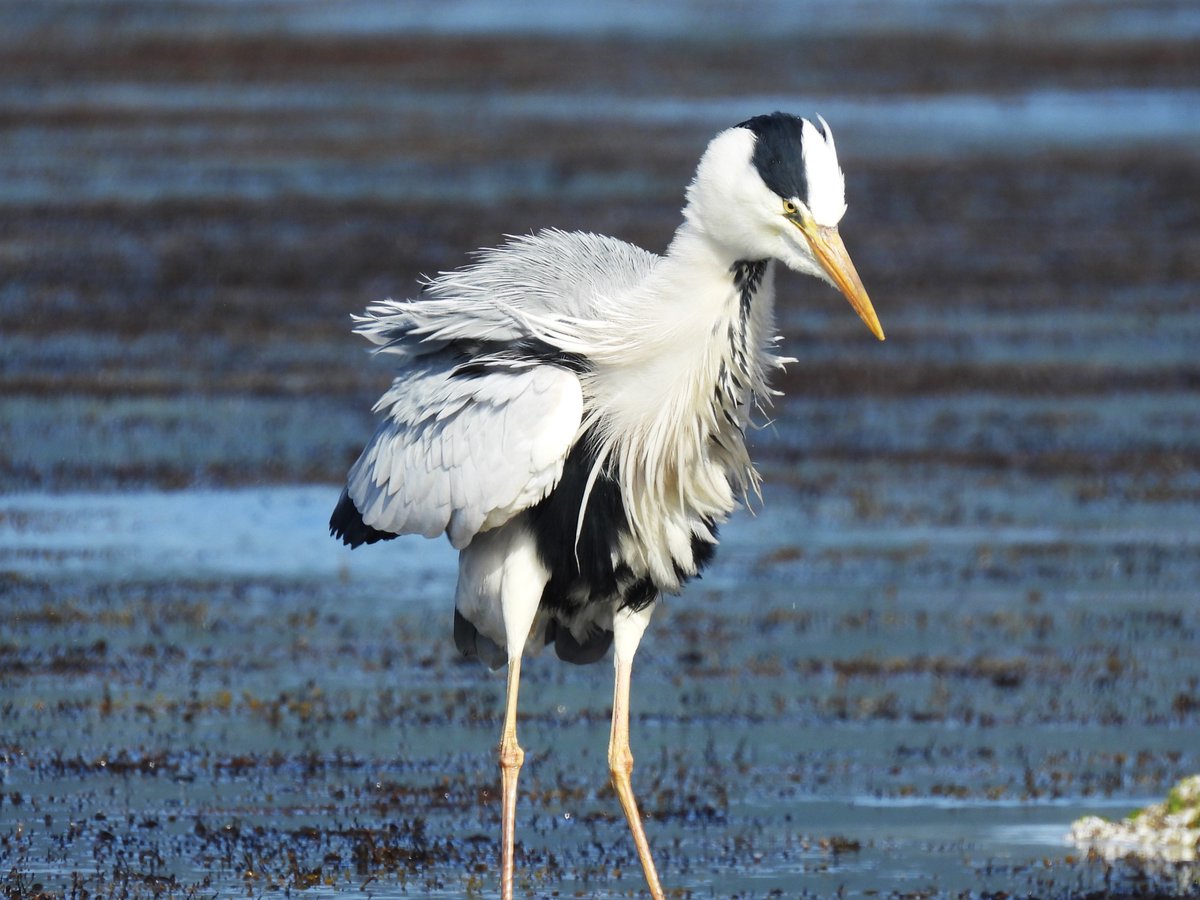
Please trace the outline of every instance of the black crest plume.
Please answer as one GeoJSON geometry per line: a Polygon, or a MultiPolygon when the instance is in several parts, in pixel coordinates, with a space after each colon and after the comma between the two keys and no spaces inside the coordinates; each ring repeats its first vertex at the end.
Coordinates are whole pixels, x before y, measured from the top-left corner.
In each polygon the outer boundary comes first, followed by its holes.
{"type": "Polygon", "coordinates": [[[783,198],[797,198],[808,203],[808,188],[803,159],[803,118],[781,112],[756,116],[737,125],[749,130],[757,136],[752,161],[762,180],[770,189],[783,198]]]}

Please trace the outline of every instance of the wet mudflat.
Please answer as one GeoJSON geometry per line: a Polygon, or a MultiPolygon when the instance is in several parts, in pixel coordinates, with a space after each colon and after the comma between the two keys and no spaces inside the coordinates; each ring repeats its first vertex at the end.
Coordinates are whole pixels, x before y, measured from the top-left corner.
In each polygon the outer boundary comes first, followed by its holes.
{"type": "MultiPolygon", "coordinates": [[[[824,113],[838,136],[851,206],[843,231],[890,338],[878,346],[832,291],[781,275],[780,327],[795,363],[778,385],[786,392],[755,441],[766,497],[728,525],[712,572],[660,610],[634,671],[634,776],[666,883],[686,896],[1195,894],[1195,868],[1093,860],[1064,842],[1070,821],[1089,812],[1121,817],[1200,768],[1200,369],[1200,193],[1195,80],[1200,18],[1191,5],[999,4],[764,4],[730,21],[715,7],[669,4],[650,14],[563,3],[501,15],[484,3],[426,14],[389,3],[113,3],[3,6],[0,140],[0,877],[8,894],[259,896],[289,891],[447,897],[494,895],[498,806],[495,758],[503,680],[456,659],[449,639],[454,561],[447,547],[414,539],[348,554],[323,534],[338,480],[371,427],[368,408],[388,378],[347,333],[348,315],[376,297],[410,295],[417,275],[460,264],[466,250],[544,225],[605,231],[662,250],[698,154],[714,131],[769,108],[824,113]]],[[[524,673],[522,741],[529,751],[519,815],[521,889],[529,896],[637,896],[642,882],[604,767],[611,670],[534,659],[524,673]]]]}
{"type": "MultiPolygon", "coordinates": [[[[1069,822],[1088,811],[1121,815],[1161,794],[1177,773],[1198,768],[1196,545],[1169,537],[1184,525],[1169,516],[1125,534],[1067,521],[1052,530],[995,496],[987,506],[1018,511],[1004,527],[974,522],[906,529],[898,523],[922,503],[931,474],[916,472],[882,499],[891,511],[865,520],[851,512],[861,483],[815,467],[819,497],[781,489],[758,516],[729,525],[721,563],[693,591],[664,605],[638,664],[634,715],[637,782],[669,883],[689,896],[829,895],[835,893],[1076,895],[1107,889],[1195,887],[1195,868],[1091,861],[1064,844],[1069,822]]],[[[320,529],[333,490],[315,487],[140,495],[18,495],[5,502],[6,631],[0,654],[7,699],[3,857],[10,884],[227,895],[287,888],[419,896],[493,892],[498,811],[494,750],[504,681],[458,659],[447,637],[455,559],[447,549],[392,545],[369,557],[326,544],[320,529]],[[190,526],[195,549],[177,549],[178,528],[190,526]],[[263,546],[262,521],[275,515],[271,548],[263,546]]],[[[533,895],[619,896],[638,891],[641,877],[605,774],[610,668],[576,668],[539,656],[525,672],[522,737],[530,752],[521,807],[522,888],[533,895]]],[[[1019,483],[971,486],[980,497],[1026,488],[1019,483]]]]}

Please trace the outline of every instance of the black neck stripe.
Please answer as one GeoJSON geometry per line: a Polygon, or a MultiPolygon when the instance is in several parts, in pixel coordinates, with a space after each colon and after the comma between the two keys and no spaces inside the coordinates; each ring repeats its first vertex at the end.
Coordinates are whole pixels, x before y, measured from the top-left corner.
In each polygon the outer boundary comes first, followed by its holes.
{"type": "Polygon", "coordinates": [[[767,267],[767,260],[740,260],[735,262],[731,268],[735,286],[739,292],[743,317],[747,314],[754,295],[757,291],[761,283],[767,267]]]}

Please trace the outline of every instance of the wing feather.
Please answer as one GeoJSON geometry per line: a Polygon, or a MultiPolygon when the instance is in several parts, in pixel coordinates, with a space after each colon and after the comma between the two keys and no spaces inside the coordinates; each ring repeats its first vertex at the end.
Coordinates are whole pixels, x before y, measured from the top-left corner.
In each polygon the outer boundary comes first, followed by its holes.
{"type": "Polygon", "coordinates": [[[362,523],[331,521],[331,530],[348,540],[380,540],[379,533],[437,535],[445,530],[456,547],[465,546],[477,532],[493,529],[546,496],[561,477],[563,464],[580,428],[583,401],[579,378],[561,357],[590,358],[596,323],[609,321],[604,305],[629,295],[650,273],[660,258],[629,244],[601,236],[550,230],[512,239],[497,249],[482,252],[472,265],[431,279],[420,299],[374,303],[356,321],[356,330],[399,365],[398,377],[373,409],[384,420],[347,477],[347,506],[361,514],[362,523]]]}
{"type": "Polygon", "coordinates": [[[367,526],[396,534],[418,533],[431,537],[446,531],[454,547],[462,549],[478,532],[499,526],[546,496],[561,477],[563,464],[577,435],[582,417],[582,391],[576,374],[555,365],[496,366],[468,377],[454,375],[454,367],[444,359],[425,357],[419,364],[406,367],[376,407],[385,418],[349,473],[347,491],[367,526]]]}
{"type": "Polygon", "coordinates": [[[362,316],[355,317],[356,330],[376,346],[378,352],[397,355],[407,361],[438,353],[457,342],[505,343],[518,342],[539,334],[543,329],[531,327],[534,322],[553,322],[558,330],[571,333],[573,321],[608,320],[600,305],[626,295],[645,279],[659,260],[656,255],[615,238],[549,229],[533,235],[513,238],[497,249],[481,251],[473,265],[441,274],[428,282],[423,296],[415,300],[373,302],[362,316]]]}

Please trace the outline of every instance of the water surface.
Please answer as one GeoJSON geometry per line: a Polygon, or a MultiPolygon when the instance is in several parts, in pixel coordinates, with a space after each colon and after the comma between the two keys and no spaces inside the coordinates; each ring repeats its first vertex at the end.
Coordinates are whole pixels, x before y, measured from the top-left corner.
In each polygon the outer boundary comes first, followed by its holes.
{"type": "MultiPolygon", "coordinates": [[[[797,358],[754,441],[765,497],[726,525],[717,565],[658,612],[635,671],[634,774],[666,883],[692,896],[1005,894],[1059,898],[1103,890],[1194,892],[1193,869],[1093,860],[1064,842],[1072,818],[1132,810],[1198,769],[1200,421],[1196,412],[1200,222],[1196,69],[1200,18],[1194,3],[893,2],[710,4],[196,2],[111,1],[0,6],[0,618],[0,867],[8,892],[227,894],[282,889],[395,896],[495,894],[496,742],[502,682],[454,656],[448,633],[455,559],[444,544],[412,539],[349,554],[324,534],[340,479],[372,428],[369,407],[390,378],[349,333],[349,315],[375,298],[412,295],[419,275],[460,265],[470,250],[546,225],[604,231],[660,251],[669,240],[694,163],[714,131],[774,107],[826,116],[838,137],[851,206],[842,230],[890,338],[878,345],[832,291],[784,273],[779,280],[782,351],[797,358]]],[[[537,658],[526,666],[522,739],[530,751],[519,810],[523,891],[624,895],[642,888],[604,768],[611,671],[537,658]]]]}

